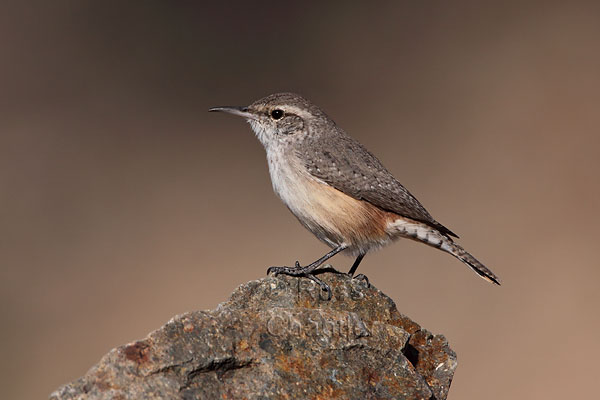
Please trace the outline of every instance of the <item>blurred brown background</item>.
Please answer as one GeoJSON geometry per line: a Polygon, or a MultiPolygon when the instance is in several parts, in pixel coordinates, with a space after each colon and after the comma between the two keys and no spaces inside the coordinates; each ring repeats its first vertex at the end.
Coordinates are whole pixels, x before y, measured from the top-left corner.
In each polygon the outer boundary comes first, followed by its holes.
{"type": "MultiPolygon", "coordinates": [[[[399,309],[432,331],[445,334],[460,358],[450,399],[538,399],[592,398],[598,374],[600,314],[598,208],[600,189],[600,7],[598,2],[399,2],[329,3],[146,1],[3,2],[0,18],[0,233],[1,399],[42,399],[59,386],[82,375],[112,347],[143,337],[175,315],[189,310],[214,308],[240,283],[264,276],[267,266],[313,260],[327,249],[302,228],[272,192],[263,151],[247,124],[234,117],[207,113],[209,106],[249,103],[275,91],[297,91],[324,108],[343,128],[363,142],[417,196],[436,218],[462,236],[460,242],[502,277],[503,287],[490,286],[452,257],[406,240],[367,257],[359,269],[396,301],[399,309]]],[[[333,265],[348,269],[352,260],[340,256],[333,265]]]]}

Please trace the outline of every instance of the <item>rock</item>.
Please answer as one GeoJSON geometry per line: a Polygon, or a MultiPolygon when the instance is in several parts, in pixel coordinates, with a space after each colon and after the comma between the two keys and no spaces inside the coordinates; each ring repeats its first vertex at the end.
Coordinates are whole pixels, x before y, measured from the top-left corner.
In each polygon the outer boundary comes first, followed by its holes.
{"type": "Polygon", "coordinates": [[[342,274],[326,273],[323,278],[331,286],[333,297],[328,301],[318,286],[308,279],[283,276],[271,276],[242,285],[235,290],[229,299],[212,311],[196,311],[177,316],[143,340],[113,349],[83,377],[60,388],[51,395],[51,399],[330,399],[446,399],[456,365],[456,356],[442,335],[433,335],[399,312],[391,299],[372,286],[342,274]]]}

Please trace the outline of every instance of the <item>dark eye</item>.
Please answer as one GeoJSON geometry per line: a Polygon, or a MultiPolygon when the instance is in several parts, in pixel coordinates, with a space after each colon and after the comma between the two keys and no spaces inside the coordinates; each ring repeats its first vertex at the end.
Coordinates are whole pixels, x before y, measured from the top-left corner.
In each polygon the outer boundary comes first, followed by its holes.
{"type": "Polygon", "coordinates": [[[280,109],[274,109],[271,113],[272,118],[276,120],[277,120],[283,117],[284,112],[280,109]]]}

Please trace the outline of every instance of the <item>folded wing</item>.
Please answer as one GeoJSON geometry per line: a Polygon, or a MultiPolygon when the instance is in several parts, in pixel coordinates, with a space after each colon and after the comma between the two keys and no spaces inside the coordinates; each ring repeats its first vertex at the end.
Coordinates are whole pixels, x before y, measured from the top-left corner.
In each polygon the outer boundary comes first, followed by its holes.
{"type": "Polygon", "coordinates": [[[445,236],[458,236],[435,220],[415,197],[382,165],[380,161],[357,141],[344,133],[330,137],[318,137],[306,138],[314,142],[309,146],[304,146],[312,150],[300,155],[305,162],[310,174],[333,187],[354,198],[366,201],[380,208],[426,224],[436,229],[445,236]]]}

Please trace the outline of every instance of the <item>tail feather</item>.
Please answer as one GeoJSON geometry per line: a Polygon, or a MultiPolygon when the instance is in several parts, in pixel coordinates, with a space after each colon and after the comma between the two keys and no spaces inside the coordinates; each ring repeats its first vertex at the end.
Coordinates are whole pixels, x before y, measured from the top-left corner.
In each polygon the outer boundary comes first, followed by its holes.
{"type": "Polygon", "coordinates": [[[476,273],[481,277],[486,280],[490,282],[495,284],[500,285],[500,279],[489,269],[463,248],[459,245],[455,243],[450,239],[448,239],[449,243],[450,250],[445,250],[460,260],[472,269],[476,273]]]}
{"type": "Polygon", "coordinates": [[[452,255],[467,265],[482,278],[494,284],[500,285],[500,279],[489,269],[459,245],[452,240],[448,235],[444,234],[432,227],[416,221],[403,218],[395,221],[392,224],[393,231],[401,236],[409,238],[426,244],[444,251],[452,255]]]}

